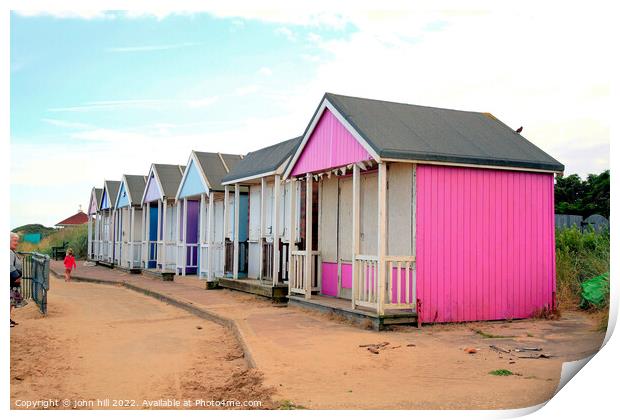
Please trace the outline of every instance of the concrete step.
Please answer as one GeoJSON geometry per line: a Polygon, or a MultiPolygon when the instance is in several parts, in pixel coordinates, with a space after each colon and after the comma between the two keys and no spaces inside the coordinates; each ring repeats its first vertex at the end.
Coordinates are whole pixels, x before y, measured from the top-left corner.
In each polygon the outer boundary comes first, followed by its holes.
{"type": "Polygon", "coordinates": [[[225,288],[253,294],[266,297],[271,299],[275,302],[287,302],[288,286],[283,284],[281,285],[274,286],[270,284],[264,284],[257,280],[249,279],[238,279],[238,280],[227,278],[217,278],[219,286],[225,288]]]}
{"type": "Polygon", "coordinates": [[[141,272],[148,276],[159,280],[168,281],[173,281],[174,279],[175,273],[173,272],[163,272],[158,270],[152,269],[145,269],[141,272]]]}

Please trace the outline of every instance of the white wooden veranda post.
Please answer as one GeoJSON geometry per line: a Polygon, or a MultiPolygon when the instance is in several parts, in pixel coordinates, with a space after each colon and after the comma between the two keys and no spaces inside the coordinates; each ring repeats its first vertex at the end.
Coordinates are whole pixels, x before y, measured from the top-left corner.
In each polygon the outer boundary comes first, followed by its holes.
{"type": "Polygon", "coordinates": [[[305,273],[304,278],[305,296],[306,300],[311,298],[312,284],[312,210],[312,188],[313,178],[311,174],[307,172],[306,179],[306,209],[305,213],[306,221],[306,228],[305,237],[306,246],[305,273]]]}
{"type": "MultiPolygon", "coordinates": [[[[182,201],[177,201],[176,206],[177,210],[174,216],[176,220],[174,222],[177,228],[176,230],[174,239],[175,243],[174,251],[175,259],[175,269],[174,267],[175,274],[182,274],[182,267],[180,263],[180,259],[179,244],[181,244],[181,238],[180,234],[182,230],[181,223],[181,211],[182,201]],[[178,273],[178,268],[181,267],[181,273],[178,273]]],[[[164,242],[166,239],[164,236],[164,242]]]]}
{"type": "Polygon", "coordinates": [[[88,216],[88,224],[87,228],[88,236],[88,243],[87,247],[88,247],[87,251],[88,259],[92,259],[92,234],[93,230],[92,227],[92,218],[90,214],[88,216]]]}
{"type": "Polygon", "coordinates": [[[240,190],[239,185],[240,184],[236,183],[234,193],[233,221],[233,233],[234,239],[233,262],[233,278],[238,280],[239,262],[239,214],[240,190]]]}
{"type": "Polygon", "coordinates": [[[162,271],[165,271],[168,261],[166,249],[167,236],[168,232],[167,219],[167,199],[164,199],[162,205],[163,206],[162,213],[162,245],[163,251],[162,271]]]}
{"type": "Polygon", "coordinates": [[[160,265],[161,243],[162,233],[161,235],[162,229],[162,201],[158,200],[157,204],[158,208],[157,215],[157,224],[156,243],[155,248],[156,246],[156,270],[160,265]]]}
{"type": "Polygon", "coordinates": [[[142,227],[142,252],[142,268],[146,269],[148,266],[149,245],[150,221],[150,203],[146,203],[146,205],[143,204],[142,227]]]}
{"type": "Polygon", "coordinates": [[[276,174],[274,181],[273,196],[274,200],[273,205],[273,216],[274,220],[272,229],[273,235],[273,254],[272,267],[273,271],[272,274],[273,286],[277,285],[279,281],[279,268],[280,264],[279,253],[279,245],[280,237],[279,232],[280,228],[279,224],[280,210],[280,185],[281,179],[279,174],[276,174]]]}
{"type": "Polygon", "coordinates": [[[187,247],[187,220],[188,214],[187,205],[188,201],[186,197],[183,200],[183,217],[182,230],[179,234],[182,240],[181,254],[179,257],[181,260],[182,271],[182,275],[184,276],[186,275],[187,261],[187,256],[188,252],[187,247]]]}
{"type": "Polygon", "coordinates": [[[99,216],[96,211],[94,218],[94,222],[93,243],[93,254],[94,259],[98,259],[98,248],[99,250],[98,241],[98,232],[100,223],[99,220],[99,216]]]}
{"type": "Polygon", "coordinates": [[[205,231],[206,233],[205,225],[205,221],[204,214],[206,209],[205,206],[205,195],[203,192],[200,196],[199,221],[199,228],[198,249],[197,253],[198,257],[198,278],[202,277],[203,269],[203,245],[205,242],[205,231]]]}
{"type": "Polygon", "coordinates": [[[359,278],[359,272],[356,257],[359,253],[359,242],[360,220],[360,169],[358,165],[353,165],[352,192],[353,195],[352,200],[352,278],[351,305],[352,309],[355,309],[358,290],[357,289],[359,278]]]}
{"type": "Polygon", "coordinates": [[[109,242],[112,246],[108,248],[108,261],[112,263],[114,262],[115,253],[115,249],[116,233],[117,225],[116,221],[117,213],[115,209],[111,209],[111,217],[112,229],[109,230],[109,235],[110,237],[109,242]]]}
{"type": "Polygon", "coordinates": [[[295,277],[294,268],[294,261],[293,257],[292,252],[296,250],[295,241],[296,243],[296,232],[297,228],[296,223],[296,180],[293,178],[291,178],[289,184],[289,189],[290,193],[289,198],[290,209],[289,240],[289,260],[288,275],[289,279],[288,284],[288,295],[292,294],[291,293],[291,288],[293,281],[295,277]]]}
{"type": "Polygon", "coordinates": [[[260,207],[260,222],[259,245],[259,279],[263,280],[264,250],[263,248],[265,239],[265,197],[266,181],[264,177],[261,178],[260,207]]]}
{"type": "Polygon", "coordinates": [[[208,241],[207,247],[208,251],[207,260],[208,267],[207,268],[207,281],[214,281],[214,271],[213,262],[214,258],[213,249],[213,244],[215,232],[214,231],[214,192],[210,191],[209,195],[208,212],[207,216],[208,218],[207,243],[208,241]]]}
{"type": "Polygon", "coordinates": [[[134,230],[135,228],[135,207],[132,205],[130,208],[130,217],[129,240],[129,251],[127,254],[129,259],[128,264],[129,268],[133,268],[133,264],[135,260],[134,256],[135,256],[135,234],[134,230]]]}
{"type": "Polygon", "coordinates": [[[228,232],[229,214],[228,206],[229,198],[229,187],[227,184],[224,188],[224,199],[223,232],[223,249],[222,256],[223,262],[222,260],[222,265],[224,272],[224,276],[226,273],[226,240],[228,232]]]}
{"type": "Polygon", "coordinates": [[[378,315],[384,315],[384,306],[387,281],[386,263],[387,225],[387,172],[386,163],[379,163],[378,174],[378,249],[377,288],[377,311],[378,315]]]}

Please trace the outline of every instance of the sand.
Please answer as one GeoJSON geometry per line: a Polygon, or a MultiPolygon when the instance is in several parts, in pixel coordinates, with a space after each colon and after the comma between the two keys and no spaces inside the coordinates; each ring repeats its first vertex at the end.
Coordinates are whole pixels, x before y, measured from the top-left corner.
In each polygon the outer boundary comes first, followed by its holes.
{"type": "Polygon", "coordinates": [[[163,408],[172,401],[191,401],[192,408],[212,408],[211,400],[260,401],[262,408],[272,408],[271,391],[262,385],[262,374],[254,369],[247,369],[242,351],[230,331],[219,325],[204,320],[153,299],[120,287],[79,283],[66,283],[57,279],[52,279],[48,316],[42,317],[34,303],[15,311],[14,318],[20,324],[11,330],[11,408],[22,408],[29,402],[54,400],[49,408],[163,408]],[[205,401],[205,407],[195,407],[197,401],[205,401]]]}
{"type": "MultiPolygon", "coordinates": [[[[137,285],[173,295],[235,320],[244,336],[259,369],[246,370],[240,347],[228,330],[145,296],[118,286],[53,281],[49,316],[41,319],[33,305],[18,311],[15,317],[21,324],[11,331],[11,399],[61,398],[84,399],[121,398],[156,400],[160,398],[182,398],[262,400],[262,408],[299,407],[318,409],[488,409],[528,407],[547,401],[556,391],[563,362],[581,359],[597,351],[605,335],[597,329],[597,320],[581,311],[564,311],[558,320],[525,320],[395,328],[391,331],[375,332],[354,327],[340,319],[297,308],[274,305],[259,297],[226,290],[203,290],[195,280],[180,278],[173,283],[133,276],[130,280],[137,285]],[[513,351],[510,355],[493,350],[490,345],[512,350],[518,347],[541,347],[550,359],[522,359],[513,351]],[[509,369],[514,375],[497,377],[488,373],[497,369],[509,369]],[[389,343],[372,352],[363,345],[389,343]]],[[[101,271],[109,276],[117,272],[101,271]]]]}

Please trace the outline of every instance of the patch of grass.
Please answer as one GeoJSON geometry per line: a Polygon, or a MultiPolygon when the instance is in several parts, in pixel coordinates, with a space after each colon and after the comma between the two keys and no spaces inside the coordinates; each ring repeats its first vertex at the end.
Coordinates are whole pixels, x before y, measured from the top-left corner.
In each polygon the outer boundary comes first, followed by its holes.
{"type": "Polygon", "coordinates": [[[515,336],[511,335],[497,335],[485,332],[479,329],[472,329],[472,331],[479,335],[483,338],[488,339],[512,338],[516,337],[515,336]]]}
{"type": "Polygon", "coordinates": [[[546,308],[548,307],[544,307],[537,310],[532,313],[531,317],[535,319],[556,320],[560,318],[561,316],[561,312],[559,308],[554,309],[546,308]]]}
{"type": "Polygon", "coordinates": [[[285,400],[281,401],[279,406],[278,409],[281,410],[291,410],[306,409],[306,407],[299,405],[294,404],[292,401],[288,400],[285,400]]]}
{"type": "Polygon", "coordinates": [[[85,259],[87,252],[87,224],[75,227],[56,230],[43,238],[40,243],[36,244],[21,242],[18,247],[18,251],[27,252],[36,252],[51,255],[51,248],[55,246],[61,246],[64,242],[68,242],[68,247],[72,248],[77,259],[85,259]]]}
{"type": "Polygon", "coordinates": [[[506,369],[499,369],[488,372],[490,375],[499,376],[511,376],[515,374],[511,371],[506,369]]]}
{"type": "Polygon", "coordinates": [[[528,332],[526,333],[527,337],[534,337],[534,335],[532,333],[528,332]]]}
{"type": "MultiPolygon", "coordinates": [[[[574,308],[579,305],[581,298],[581,282],[610,271],[610,232],[606,230],[598,233],[592,230],[587,230],[583,233],[577,228],[556,230],[556,265],[557,299],[559,308],[574,308]]],[[[600,310],[606,310],[609,306],[609,296],[606,303],[600,310]]]]}

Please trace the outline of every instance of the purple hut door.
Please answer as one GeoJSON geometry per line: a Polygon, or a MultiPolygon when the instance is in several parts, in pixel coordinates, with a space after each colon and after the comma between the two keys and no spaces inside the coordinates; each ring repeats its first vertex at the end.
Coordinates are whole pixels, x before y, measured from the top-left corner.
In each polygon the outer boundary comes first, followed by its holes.
{"type": "Polygon", "coordinates": [[[185,233],[186,237],[185,243],[187,244],[186,251],[186,274],[197,274],[198,258],[198,254],[199,220],[199,215],[200,201],[188,200],[187,203],[187,225],[185,233]]]}

